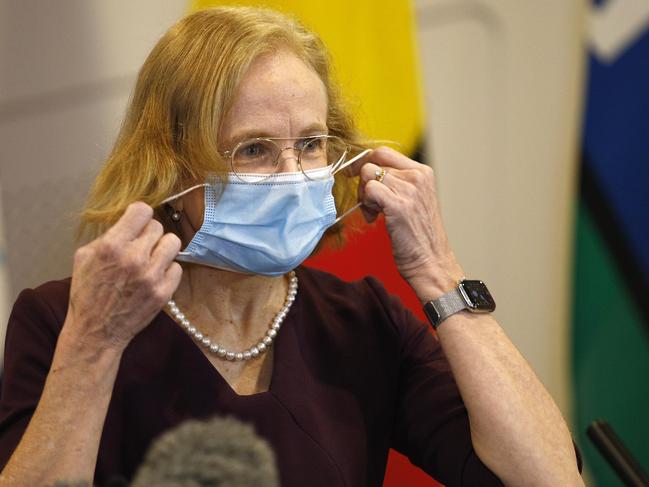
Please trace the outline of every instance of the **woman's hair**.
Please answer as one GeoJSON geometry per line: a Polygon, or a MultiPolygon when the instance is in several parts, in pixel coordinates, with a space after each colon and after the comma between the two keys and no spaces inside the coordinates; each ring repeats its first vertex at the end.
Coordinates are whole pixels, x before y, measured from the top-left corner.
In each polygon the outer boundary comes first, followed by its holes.
{"type": "MultiPolygon", "coordinates": [[[[156,44],[141,69],[120,131],[112,151],[96,179],[82,213],[79,234],[97,235],[116,222],[130,203],[139,200],[157,209],[157,215],[168,225],[164,210],[158,207],[164,199],[193,183],[205,182],[211,174],[221,178],[227,171],[227,163],[220,157],[218,136],[221,123],[231,104],[240,82],[251,64],[258,56],[282,49],[289,50],[315,71],[324,84],[328,97],[327,125],[330,133],[352,143],[357,142],[357,132],[352,118],[345,106],[339,89],[333,78],[329,55],[321,39],[294,19],[271,10],[245,7],[219,7],[199,11],[180,20],[156,44]]],[[[340,177],[334,186],[334,195],[339,213],[349,208],[356,202],[355,184],[351,178],[340,177]]],[[[340,226],[335,226],[328,233],[340,234],[340,226]]]]}

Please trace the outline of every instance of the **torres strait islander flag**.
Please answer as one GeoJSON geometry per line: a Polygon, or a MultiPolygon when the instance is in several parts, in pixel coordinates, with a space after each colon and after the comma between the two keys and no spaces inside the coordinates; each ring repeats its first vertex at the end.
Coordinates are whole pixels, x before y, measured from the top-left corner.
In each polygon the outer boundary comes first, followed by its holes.
{"type": "Polygon", "coordinates": [[[645,469],[649,469],[649,2],[610,0],[592,2],[589,73],[583,137],[581,186],[577,217],[574,277],[573,352],[576,433],[595,484],[601,487],[614,487],[623,485],[584,435],[588,424],[597,419],[607,420],[645,469]]]}
{"type": "MultiPolygon", "coordinates": [[[[344,94],[356,111],[360,131],[369,138],[398,142],[403,152],[419,160],[418,148],[422,135],[423,119],[413,7],[409,1],[367,0],[329,0],[325,1],[283,0],[263,0],[254,2],[256,6],[269,7],[294,16],[320,35],[332,55],[335,75],[342,86],[344,94]]],[[[379,218],[375,224],[362,226],[362,230],[349,235],[345,246],[341,249],[326,248],[310,259],[307,264],[333,273],[346,280],[358,279],[371,274],[381,280],[389,291],[400,296],[403,301],[420,318],[424,318],[420,304],[408,285],[400,277],[392,259],[389,240],[383,220],[379,218]]],[[[388,487],[439,485],[399,454],[392,451],[384,484],[388,487]]],[[[219,5],[251,5],[251,2],[195,0],[191,5],[192,10],[219,5]]],[[[356,212],[347,219],[360,218],[360,212],[356,212]]]]}

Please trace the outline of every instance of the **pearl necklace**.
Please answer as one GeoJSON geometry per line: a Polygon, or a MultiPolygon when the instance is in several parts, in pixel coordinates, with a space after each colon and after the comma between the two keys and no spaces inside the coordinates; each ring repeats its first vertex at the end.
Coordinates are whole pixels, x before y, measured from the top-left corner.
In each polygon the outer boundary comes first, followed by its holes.
{"type": "Polygon", "coordinates": [[[241,352],[233,352],[228,350],[216,343],[212,343],[211,339],[198,330],[190,322],[180,310],[172,298],[166,303],[171,313],[181,325],[195,340],[220,358],[231,361],[246,361],[257,357],[265,352],[272,344],[278,332],[296,297],[298,284],[298,279],[294,271],[291,271],[290,276],[288,292],[284,305],[273,319],[269,328],[262,340],[254,346],[241,352]]]}

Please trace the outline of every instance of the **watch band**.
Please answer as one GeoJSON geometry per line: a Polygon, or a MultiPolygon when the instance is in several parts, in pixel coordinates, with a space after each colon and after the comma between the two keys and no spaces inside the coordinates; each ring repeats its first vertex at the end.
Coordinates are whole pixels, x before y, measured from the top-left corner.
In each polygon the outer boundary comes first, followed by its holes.
{"type": "Polygon", "coordinates": [[[480,280],[472,280],[462,279],[456,288],[436,299],[430,301],[424,304],[424,311],[433,327],[436,328],[448,317],[460,311],[467,310],[473,313],[489,313],[494,311],[496,306],[495,302],[485,284],[480,280]]]}
{"type": "Polygon", "coordinates": [[[458,287],[440,297],[425,304],[424,309],[432,325],[435,329],[447,318],[452,315],[469,307],[458,287]]]}

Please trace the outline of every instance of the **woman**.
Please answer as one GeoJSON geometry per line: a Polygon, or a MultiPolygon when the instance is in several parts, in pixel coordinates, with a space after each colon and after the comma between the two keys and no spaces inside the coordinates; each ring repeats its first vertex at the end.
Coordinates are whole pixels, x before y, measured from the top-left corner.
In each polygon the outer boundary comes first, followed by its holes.
{"type": "Polygon", "coordinates": [[[328,57],[319,39],[299,25],[275,12],[244,8],[220,8],[196,13],[179,22],[159,41],[142,68],[127,117],[115,147],[93,188],[82,224],[103,235],[76,251],[71,280],[53,282],[20,294],[9,325],[1,417],[2,486],[35,486],[61,479],[92,479],[100,483],[115,474],[131,477],[153,437],[188,418],[230,413],[251,423],[275,447],[282,485],[381,485],[389,447],[397,448],[431,475],[449,485],[581,485],[570,434],[555,404],[491,315],[457,310],[430,316],[439,326],[436,339],[373,279],[344,284],[333,276],[298,266],[316,246],[323,232],[340,232],[335,221],[355,203],[354,183],[367,221],[384,213],[398,269],[424,304],[452,294],[463,274],[448,244],[438,208],[432,170],[386,147],[362,153],[352,148],[359,139],[329,73],[328,57]]]}

